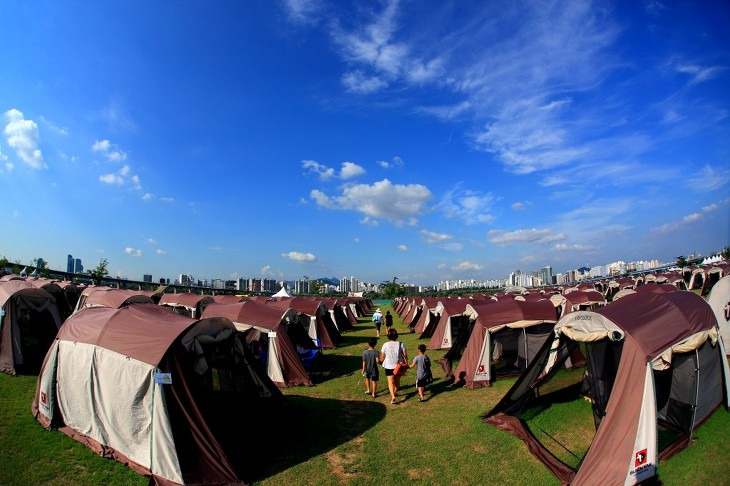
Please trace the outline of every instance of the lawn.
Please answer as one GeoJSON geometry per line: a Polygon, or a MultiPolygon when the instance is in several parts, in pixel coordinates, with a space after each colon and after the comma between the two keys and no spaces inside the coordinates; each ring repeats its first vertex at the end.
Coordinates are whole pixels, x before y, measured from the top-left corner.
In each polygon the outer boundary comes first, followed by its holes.
{"type": "MultiPolygon", "coordinates": [[[[374,331],[368,319],[361,319],[354,332],[345,333],[340,348],[325,352],[324,370],[313,374],[315,386],[284,389],[286,403],[280,408],[256,411],[231,408],[231,419],[250,423],[238,453],[246,468],[245,480],[258,484],[365,484],[419,481],[429,484],[559,484],[546,468],[531,456],[521,441],[481,421],[479,415],[494,406],[515,379],[499,379],[492,387],[475,390],[453,389],[441,381],[443,375],[436,362],[444,353],[429,351],[436,380],[427,391],[427,402],[418,402],[413,369],[403,379],[399,405],[391,405],[382,372],[378,398],[366,396],[360,374],[361,355],[374,331]]],[[[147,480],[118,463],[99,457],[58,431],[47,432],[31,416],[30,408],[35,386],[35,377],[0,375],[0,484],[146,484],[147,480]]],[[[720,409],[697,432],[698,441],[687,450],[660,465],[660,479],[667,484],[696,483],[719,484],[729,478],[730,467],[724,457],[730,431],[730,413],[720,409]]],[[[529,420],[539,439],[549,446],[545,431],[571,451],[555,446],[552,452],[572,466],[588,447],[593,433],[590,405],[582,400],[561,405],[529,420]],[[561,420],[573,419],[571,428],[560,428],[561,420]]],[[[411,358],[418,343],[416,334],[401,334],[411,358]]],[[[404,327],[395,315],[396,329],[404,327]]]]}

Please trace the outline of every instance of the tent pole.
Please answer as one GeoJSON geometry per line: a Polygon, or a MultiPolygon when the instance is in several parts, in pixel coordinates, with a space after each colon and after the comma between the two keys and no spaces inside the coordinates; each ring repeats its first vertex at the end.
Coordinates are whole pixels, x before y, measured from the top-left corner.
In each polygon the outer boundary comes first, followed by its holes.
{"type": "Polygon", "coordinates": [[[700,374],[700,367],[698,351],[699,350],[695,349],[695,389],[694,398],[692,406],[692,415],[691,426],[689,431],[689,435],[688,444],[691,443],[693,431],[695,426],[698,403],[700,374]]]}

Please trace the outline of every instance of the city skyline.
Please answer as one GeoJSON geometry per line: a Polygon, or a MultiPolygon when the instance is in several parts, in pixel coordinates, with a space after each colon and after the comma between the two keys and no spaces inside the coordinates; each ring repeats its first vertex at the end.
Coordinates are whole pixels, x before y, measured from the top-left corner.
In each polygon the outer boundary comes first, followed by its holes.
{"type": "Polygon", "coordinates": [[[566,270],[610,261],[672,260],[689,251],[709,254],[730,244],[730,48],[730,5],[657,2],[440,2],[426,6],[393,0],[371,2],[310,0],[229,3],[57,2],[6,2],[0,8],[3,75],[0,79],[0,216],[2,254],[26,262],[41,255],[55,267],[66,268],[67,253],[81,259],[88,270],[107,258],[111,275],[142,281],[144,275],[173,277],[181,272],[213,279],[357,276],[360,281],[398,280],[434,284],[442,280],[502,278],[517,268],[566,270]]]}

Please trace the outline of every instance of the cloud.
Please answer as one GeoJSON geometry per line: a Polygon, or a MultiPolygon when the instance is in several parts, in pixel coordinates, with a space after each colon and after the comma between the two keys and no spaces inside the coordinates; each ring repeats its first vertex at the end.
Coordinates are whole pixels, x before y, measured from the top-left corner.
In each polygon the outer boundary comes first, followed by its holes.
{"type": "Polygon", "coordinates": [[[138,257],[142,256],[142,252],[140,249],[136,249],[132,247],[126,247],[125,246],[124,251],[127,255],[135,256],[133,257],[138,257]]]}
{"type": "Polygon", "coordinates": [[[99,181],[106,184],[123,185],[125,180],[120,175],[113,173],[108,174],[99,176],[99,181]]]}
{"type": "Polygon", "coordinates": [[[112,144],[109,140],[105,139],[95,141],[91,148],[92,152],[97,152],[107,158],[107,160],[114,162],[119,162],[123,161],[127,159],[127,153],[121,150],[116,144],[112,144]]]}
{"type": "Polygon", "coordinates": [[[355,244],[359,244],[361,240],[360,239],[359,237],[355,237],[354,239],[353,237],[353,240],[355,244]]]}
{"type": "Polygon", "coordinates": [[[528,206],[531,206],[531,204],[528,200],[524,202],[516,202],[511,205],[511,209],[517,211],[521,211],[527,209],[528,206]]]}
{"type": "Polygon", "coordinates": [[[483,223],[491,222],[494,218],[490,211],[495,198],[491,193],[484,194],[478,191],[468,190],[463,190],[458,187],[445,193],[437,207],[444,212],[450,218],[457,217],[463,220],[466,224],[483,223]]]}
{"type": "Polygon", "coordinates": [[[467,261],[464,261],[450,268],[455,272],[473,271],[480,271],[484,268],[481,265],[467,261]]]}
{"type": "Polygon", "coordinates": [[[160,201],[165,202],[173,202],[174,200],[174,198],[172,197],[162,197],[161,196],[160,201]]]}
{"type": "Polygon", "coordinates": [[[443,263],[439,264],[437,266],[438,269],[442,270],[447,268],[447,264],[443,263]]]}
{"type": "Polygon", "coordinates": [[[376,220],[368,216],[364,216],[359,222],[364,225],[366,226],[375,227],[379,226],[379,222],[376,220]]]}
{"type": "Polygon", "coordinates": [[[65,127],[61,127],[52,122],[41,115],[39,118],[48,128],[62,136],[66,136],[68,135],[68,131],[65,127]]]}
{"type": "Polygon", "coordinates": [[[342,82],[346,89],[356,93],[367,94],[386,88],[391,82],[400,81],[417,85],[436,79],[444,71],[443,60],[439,57],[424,59],[414,53],[409,44],[393,40],[399,28],[397,23],[398,13],[398,0],[385,1],[384,9],[373,17],[371,24],[361,25],[349,32],[338,28],[333,33],[333,38],[345,60],[353,68],[342,76],[342,82]]]}
{"type": "Polygon", "coordinates": [[[585,245],[577,244],[569,245],[562,243],[554,245],[553,249],[557,251],[590,251],[595,250],[595,247],[589,245],[585,245]]]}
{"type": "Polygon", "coordinates": [[[403,161],[400,157],[396,156],[394,156],[391,162],[383,160],[377,161],[377,164],[381,166],[383,168],[388,169],[397,167],[401,167],[404,165],[403,161]]]}
{"type": "Polygon", "coordinates": [[[694,85],[712,79],[722,72],[728,69],[726,66],[713,66],[705,67],[694,64],[681,64],[676,66],[676,70],[681,73],[690,75],[691,78],[687,85],[694,85]]]}
{"type": "Polygon", "coordinates": [[[564,233],[553,234],[552,229],[539,229],[534,228],[530,229],[522,229],[510,232],[505,232],[496,229],[488,231],[487,238],[493,243],[502,246],[506,246],[514,244],[525,243],[546,243],[564,239],[564,233]]]}
{"type": "Polygon", "coordinates": [[[106,122],[112,131],[132,131],[136,129],[136,124],[119,100],[115,98],[110,101],[108,105],[101,109],[99,113],[99,117],[106,122]]]}
{"type": "Polygon", "coordinates": [[[16,109],[10,109],[4,113],[4,118],[8,122],[4,129],[8,146],[14,149],[19,158],[26,164],[35,169],[41,169],[48,168],[46,164],[39,146],[39,133],[37,124],[31,120],[25,119],[23,113],[16,109]]]}
{"type": "Polygon", "coordinates": [[[408,247],[404,244],[401,244],[397,246],[397,248],[399,251],[406,252],[408,251],[408,247]]]}
{"type": "Polygon", "coordinates": [[[445,244],[440,247],[444,249],[444,250],[451,251],[461,251],[463,247],[464,246],[460,243],[455,242],[451,242],[445,244]]]}
{"type": "Polygon", "coordinates": [[[719,205],[715,204],[717,203],[713,203],[709,205],[702,208],[702,211],[705,212],[711,212],[716,210],[719,209],[719,205]]]}
{"type": "Polygon", "coordinates": [[[282,256],[289,259],[293,261],[302,262],[312,262],[316,261],[315,255],[311,253],[304,253],[293,251],[287,253],[283,253],[282,256]]]}
{"type": "Polygon", "coordinates": [[[265,276],[272,275],[273,275],[272,269],[271,265],[269,265],[267,264],[260,269],[260,274],[265,276]]]}
{"type": "Polygon", "coordinates": [[[282,4],[287,14],[288,20],[294,23],[301,24],[308,24],[313,22],[316,20],[316,16],[320,11],[322,7],[320,0],[282,0],[282,4]]]}
{"type": "Polygon", "coordinates": [[[148,238],[147,241],[148,244],[155,245],[157,244],[157,242],[156,240],[152,238],[148,238]]]}
{"type": "Polygon", "coordinates": [[[709,165],[705,165],[700,172],[700,173],[688,180],[689,186],[693,189],[701,192],[719,189],[726,187],[730,181],[730,169],[722,168],[715,168],[709,165]]]}
{"type": "Polygon", "coordinates": [[[342,167],[340,172],[340,176],[342,179],[346,179],[358,176],[363,174],[366,172],[364,168],[354,163],[350,162],[342,162],[342,167]]]}
{"type": "Polygon", "coordinates": [[[155,250],[155,253],[159,255],[164,255],[168,252],[164,251],[166,250],[160,249],[159,248],[155,250]]]}
{"type": "Polygon", "coordinates": [[[334,169],[330,168],[312,160],[302,160],[302,167],[317,175],[322,180],[326,180],[334,177],[335,173],[334,169]]]}
{"type": "Polygon", "coordinates": [[[430,244],[435,243],[443,242],[444,241],[451,240],[452,236],[447,234],[443,234],[434,232],[424,229],[421,229],[420,233],[426,242],[430,244]]]}
{"type": "Polygon", "coordinates": [[[154,199],[154,194],[148,192],[143,194],[142,199],[144,201],[150,201],[154,199]]]}
{"type": "Polygon", "coordinates": [[[730,205],[730,198],[726,198],[719,203],[712,203],[702,208],[701,212],[695,212],[684,216],[679,220],[663,224],[652,229],[650,232],[662,234],[673,232],[693,223],[700,221],[706,218],[706,215],[720,209],[721,206],[730,205]]]}
{"type": "MultiPolygon", "coordinates": [[[[387,178],[371,185],[365,184],[358,184],[345,187],[341,195],[331,197],[316,189],[310,192],[310,197],[320,206],[328,209],[355,210],[367,216],[389,220],[406,224],[406,220],[419,215],[427,210],[426,204],[433,196],[428,188],[419,184],[404,185],[391,183],[387,178]]],[[[413,224],[416,221],[408,221],[413,224]]]]}

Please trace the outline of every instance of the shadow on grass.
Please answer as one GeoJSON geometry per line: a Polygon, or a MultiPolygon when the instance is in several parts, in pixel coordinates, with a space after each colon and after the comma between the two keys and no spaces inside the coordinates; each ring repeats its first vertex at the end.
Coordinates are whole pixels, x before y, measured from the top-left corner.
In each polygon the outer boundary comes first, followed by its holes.
{"type": "Polygon", "coordinates": [[[309,371],[310,377],[315,385],[323,382],[343,376],[348,376],[360,372],[362,365],[362,357],[358,356],[336,355],[332,354],[328,355],[324,354],[322,357],[316,369],[309,371]]]}
{"type": "MultiPolygon", "coordinates": [[[[444,392],[447,391],[453,390],[449,383],[440,378],[435,378],[433,382],[425,387],[425,391],[424,395],[427,401],[444,392]]],[[[406,392],[404,400],[418,397],[418,392],[415,382],[404,386],[399,389],[399,392],[406,392]]]]}
{"type": "Polygon", "coordinates": [[[257,416],[241,417],[241,425],[245,432],[238,439],[233,449],[237,453],[228,455],[239,472],[239,477],[248,482],[259,481],[323,454],[360,436],[383,419],[386,413],[386,408],[383,404],[372,401],[352,401],[294,396],[288,396],[286,402],[257,416]]]}

